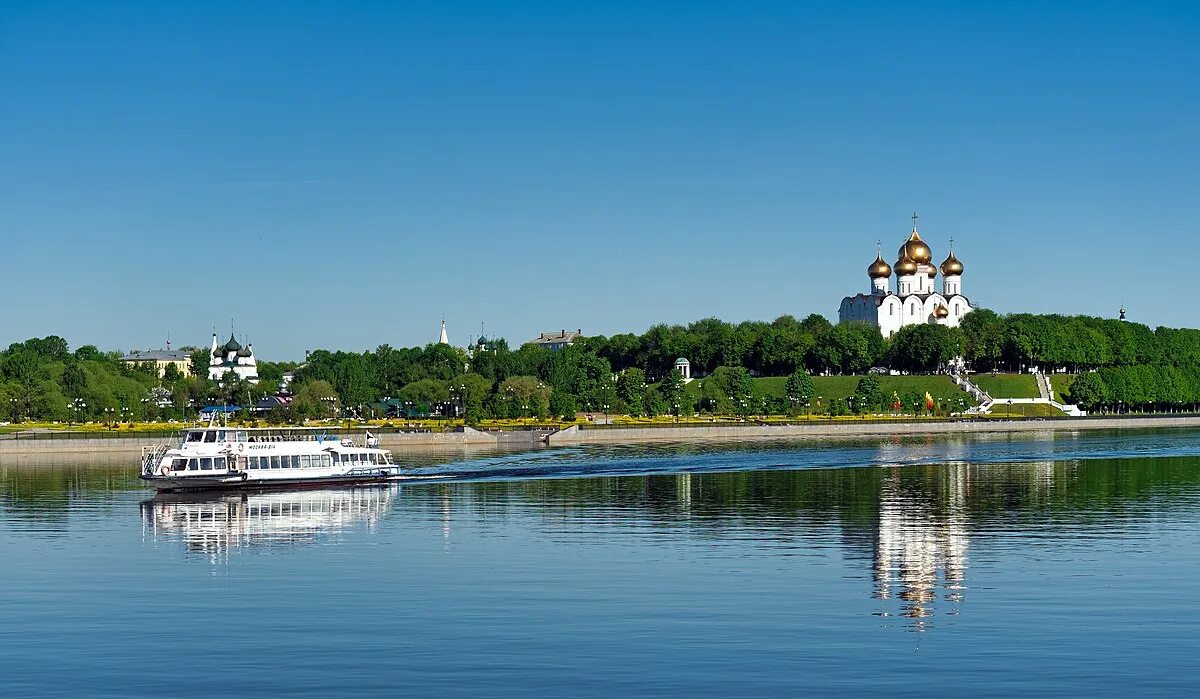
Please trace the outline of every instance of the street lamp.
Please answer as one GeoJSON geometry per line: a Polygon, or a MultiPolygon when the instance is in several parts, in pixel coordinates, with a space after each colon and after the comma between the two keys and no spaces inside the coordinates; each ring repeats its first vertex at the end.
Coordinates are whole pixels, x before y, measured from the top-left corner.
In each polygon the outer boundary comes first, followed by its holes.
{"type": "Polygon", "coordinates": [[[82,417],[83,412],[86,408],[86,402],[81,398],[76,398],[70,402],[74,409],[76,417],[76,421],[81,423],[83,422],[82,417]]]}

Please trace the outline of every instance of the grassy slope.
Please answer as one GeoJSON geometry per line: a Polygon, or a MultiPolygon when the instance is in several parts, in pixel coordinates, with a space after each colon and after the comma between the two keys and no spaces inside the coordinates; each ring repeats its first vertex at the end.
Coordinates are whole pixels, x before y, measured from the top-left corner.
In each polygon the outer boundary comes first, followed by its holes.
{"type": "Polygon", "coordinates": [[[1038,398],[1039,394],[1035,377],[1031,374],[995,374],[971,374],[970,379],[994,398],[1038,398]]]}
{"type": "Polygon", "coordinates": [[[1067,403],[1066,394],[1075,377],[1073,374],[1051,374],[1050,379],[1054,399],[1063,403],[1067,403]]]}
{"type": "MultiPolygon", "coordinates": [[[[942,375],[934,376],[878,376],[882,391],[889,396],[894,392],[901,397],[908,392],[913,391],[923,396],[928,391],[934,399],[967,399],[968,404],[973,404],[969,397],[952,382],[949,377],[942,375]]],[[[826,400],[833,398],[843,399],[854,393],[861,376],[813,376],[814,396],[820,396],[826,400]]],[[[786,377],[766,377],[753,380],[755,396],[781,397],[785,396],[786,377]]],[[[697,399],[700,395],[700,386],[705,379],[701,379],[688,384],[688,391],[697,399]]]]}

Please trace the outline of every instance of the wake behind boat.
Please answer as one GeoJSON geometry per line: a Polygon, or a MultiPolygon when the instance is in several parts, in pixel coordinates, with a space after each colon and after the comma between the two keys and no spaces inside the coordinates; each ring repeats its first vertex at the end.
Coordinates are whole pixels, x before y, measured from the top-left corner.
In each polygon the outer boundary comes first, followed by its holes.
{"type": "Polygon", "coordinates": [[[143,446],[139,477],[163,491],[245,488],[322,486],[406,480],[428,477],[403,474],[400,466],[393,463],[389,452],[378,447],[378,440],[367,433],[364,444],[355,444],[351,439],[329,434],[322,428],[235,428],[211,425],[184,430],[177,446],[143,446]]]}

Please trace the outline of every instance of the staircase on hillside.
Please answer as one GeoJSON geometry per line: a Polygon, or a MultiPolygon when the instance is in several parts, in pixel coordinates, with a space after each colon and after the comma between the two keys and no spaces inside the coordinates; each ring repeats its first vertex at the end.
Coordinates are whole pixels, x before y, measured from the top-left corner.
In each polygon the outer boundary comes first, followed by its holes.
{"type": "Polygon", "coordinates": [[[1048,377],[1043,371],[1036,371],[1035,376],[1040,396],[1040,398],[1046,401],[1053,401],[1053,389],[1048,377]]]}
{"type": "Polygon", "coordinates": [[[993,400],[991,396],[968,378],[966,373],[957,367],[949,370],[949,375],[956,385],[968,394],[980,404],[967,410],[968,413],[985,413],[989,410],[993,400]]]}

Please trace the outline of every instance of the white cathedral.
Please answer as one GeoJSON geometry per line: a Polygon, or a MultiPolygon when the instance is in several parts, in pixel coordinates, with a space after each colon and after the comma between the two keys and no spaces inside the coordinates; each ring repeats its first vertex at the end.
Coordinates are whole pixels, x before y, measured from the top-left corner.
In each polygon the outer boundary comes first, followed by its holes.
{"type": "Polygon", "coordinates": [[[878,327],[886,338],[905,326],[932,323],[955,327],[972,308],[969,301],[962,293],[961,282],[964,265],[954,256],[952,239],[949,255],[941,264],[942,283],[940,292],[934,287],[939,269],[932,264],[932,252],[918,233],[914,214],[914,225],[908,238],[900,247],[894,268],[886,262],[878,250],[876,260],[866,269],[870,280],[870,293],[844,297],[839,308],[839,321],[864,321],[878,327]],[[896,276],[896,290],[891,290],[890,279],[894,269],[896,276]]]}

